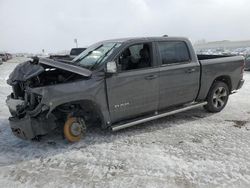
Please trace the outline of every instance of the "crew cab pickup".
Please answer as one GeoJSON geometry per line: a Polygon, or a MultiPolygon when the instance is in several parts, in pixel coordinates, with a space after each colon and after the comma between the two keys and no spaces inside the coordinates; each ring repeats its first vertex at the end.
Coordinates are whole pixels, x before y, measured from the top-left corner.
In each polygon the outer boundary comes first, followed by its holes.
{"type": "Polygon", "coordinates": [[[116,131],[120,129],[187,110],[203,106],[208,111],[213,113],[221,111],[226,105],[229,96],[243,86],[244,58],[239,56],[196,55],[194,50],[189,40],[185,38],[171,37],[152,37],[150,38],[131,38],[103,41],[90,46],[70,63],[64,63],[48,59],[37,59],[18,65],[10,75],[7,82],[13,87],[13,91],[8,97],[6,101],[11,114],[9,120],[11,129],[16,136],[25,139],[34,139],[46,134],[56,128],[61,129],[68,141],[74,142],[80,139],[87,128],[96,125],[116,131]]]}

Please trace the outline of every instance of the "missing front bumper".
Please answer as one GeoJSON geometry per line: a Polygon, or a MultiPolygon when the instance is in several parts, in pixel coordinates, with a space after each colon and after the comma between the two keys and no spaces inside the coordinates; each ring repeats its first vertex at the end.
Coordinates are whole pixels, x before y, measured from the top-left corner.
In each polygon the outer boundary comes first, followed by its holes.
{"type": "Polygon", "coordinates": [[[45,135],[57,127],[56,122],[55,123],[56,118],[52,115],[51,114],[49,118],[41,117],[32,118],[28,116],[25,117],[21,119],[14,117],[10,117],[9,120],[11,129],[14,135],[22,139],[32,139],[36,137],[36,136],[45,135]]]}

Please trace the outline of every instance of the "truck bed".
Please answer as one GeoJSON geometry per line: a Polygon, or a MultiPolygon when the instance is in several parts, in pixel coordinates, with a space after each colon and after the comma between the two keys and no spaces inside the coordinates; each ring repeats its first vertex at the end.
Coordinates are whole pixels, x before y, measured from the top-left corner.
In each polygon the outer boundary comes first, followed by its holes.
{"type": "Polygon", "coordinates": [[[200,90],[197,100],[204,100],[214,80],[221,77],[228,78],[230,81],[230,90],[233,91],[238,89],[238,87],[239,83],[243,76],[243,74],[242,70],[245,62],[244,57],[240,56],[217,55],[216,55],[197,55],[199,61],[201,66],[200,90]]]}

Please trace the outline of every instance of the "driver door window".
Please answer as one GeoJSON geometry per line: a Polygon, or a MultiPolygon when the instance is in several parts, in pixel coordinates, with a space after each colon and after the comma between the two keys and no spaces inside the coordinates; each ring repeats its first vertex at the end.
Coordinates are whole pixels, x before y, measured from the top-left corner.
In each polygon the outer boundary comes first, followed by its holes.
{"type": "Polygon", "coordinates": [[[120,56],[118,62],[119,70],[123,71],[127,71],[132,70],[144,68],[151,67],[152,63],[150,45],[145,43],[143,44],[139,44],[133,45],[124,50],[120,56]]]}

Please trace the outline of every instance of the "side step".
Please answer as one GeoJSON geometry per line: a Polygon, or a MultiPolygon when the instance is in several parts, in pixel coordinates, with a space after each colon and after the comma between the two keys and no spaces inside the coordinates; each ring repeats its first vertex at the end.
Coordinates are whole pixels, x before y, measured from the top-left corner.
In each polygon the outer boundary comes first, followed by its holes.
{"type": "Polygon", "coordinates": [[[129,127],[139,124],[149,121],[164,117],[168,116],[182,112],[199,107],[203,106],[207,104],[207,102],[203,102],[201,103],[196,103],[189,106],[188,106],[175,110],[160,114],[149,117],[142,119],[138,120],[123,124],[115,125],[111,126],[111,130],[114,131],[116,131],[129,127]]]}

